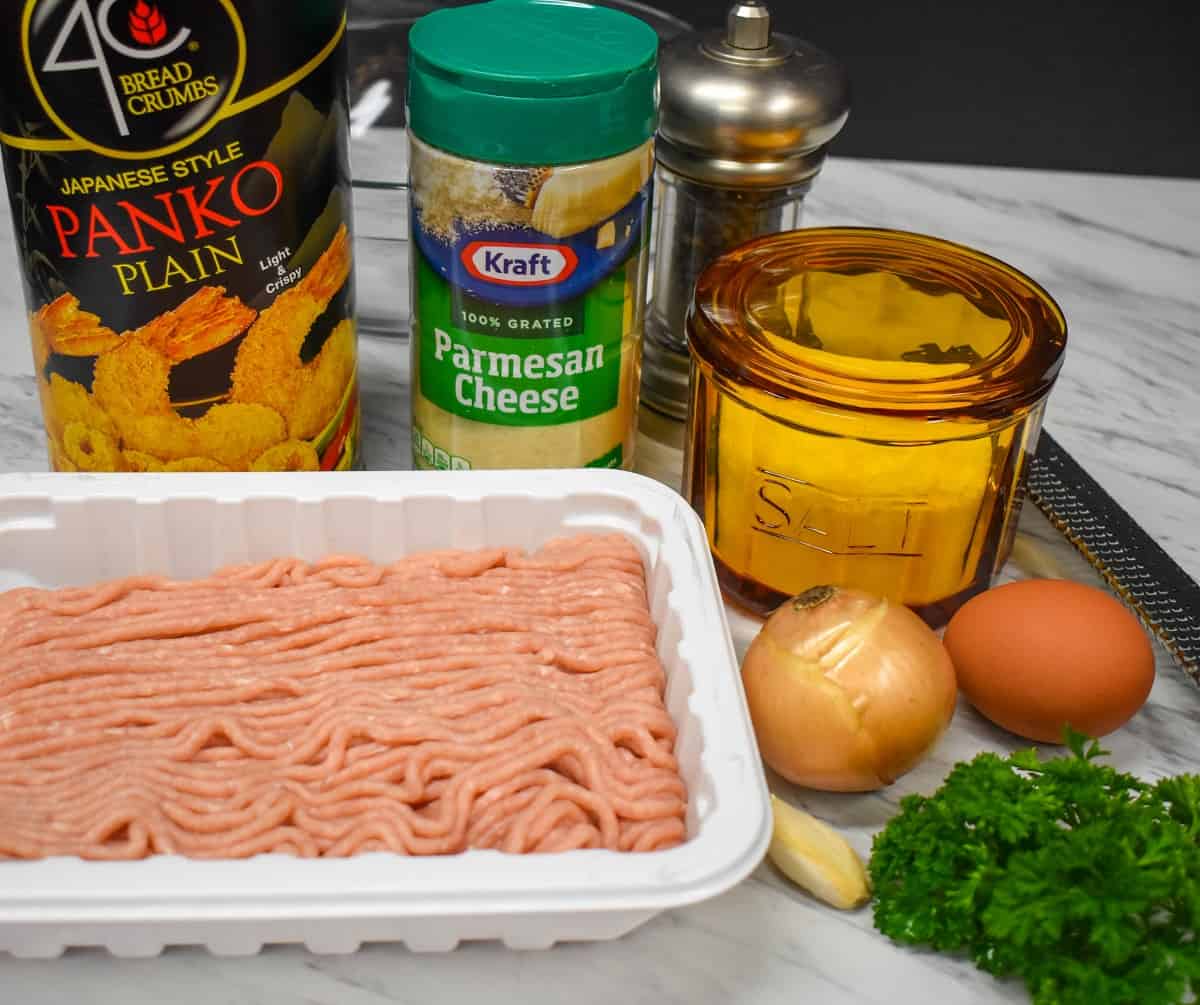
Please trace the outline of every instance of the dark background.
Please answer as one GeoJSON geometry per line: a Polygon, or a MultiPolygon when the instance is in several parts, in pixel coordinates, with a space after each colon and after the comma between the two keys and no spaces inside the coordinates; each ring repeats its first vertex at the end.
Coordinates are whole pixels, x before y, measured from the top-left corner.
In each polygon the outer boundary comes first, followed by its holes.
{"type": "MultiPolygon", "coordinates": [[[[854,88],[854,104],[849,122],[834,150],[843,155],[1200,177],[1200,0],[1152,0],[1148,2],[997,0],[911,0],[907,2],[811,3],[783,0],[770,8],[781,29],[806,37],[845,62],[854,88]]],[[[692,5],[697,20],[718,23],[724,4],[704,0],[692,5]]]]}
{"type": "MultiPolygon", "coordinates": [[[[854,97],[850,121],[831,149],[837,155],[1200,178],[1200,0],[1149,0],[1140,4],[1110,0],[906,0],[863,0],[859,3],[776,0],[769,4],[776,26],[813,42],[844,62],[850,74],[854,97]]],[[[430,0],[352,0],[351,48],[364,84],[372,68],[388,65],[400,89],[406,24],[436,4],[430,0]]],[[[641,12],[666,38],[677,31],[681,18],[703,27],[722,25],[728,4],[721,0],[657,0],[651,5],[632,0],[611,0],[607,4],[641,12]]]]}

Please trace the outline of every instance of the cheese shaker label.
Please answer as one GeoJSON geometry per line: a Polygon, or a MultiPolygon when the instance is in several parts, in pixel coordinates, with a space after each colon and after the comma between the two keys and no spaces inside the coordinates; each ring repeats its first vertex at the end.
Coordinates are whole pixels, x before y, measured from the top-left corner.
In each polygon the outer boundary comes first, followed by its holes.
{"type": "Polygon", "coordinates": [[[607,160],[563,167],[499,166],[455,157],[412,138],[413,260],[414,463],[419,467],[480,467],[621,466],[630,462],[645,266],[646,222],[652,160],[650,143],[607,160]]]}
{"type": "Polygon", "coordinates": [[[0,78],[0,137],[30,318],[35,365],[53,466],[60,470],[268,470],[349,467],[357,455],[358,420],[344,64],[345,3],[315,0],[300,6],[280,0],[24,0],[0,78]]]}

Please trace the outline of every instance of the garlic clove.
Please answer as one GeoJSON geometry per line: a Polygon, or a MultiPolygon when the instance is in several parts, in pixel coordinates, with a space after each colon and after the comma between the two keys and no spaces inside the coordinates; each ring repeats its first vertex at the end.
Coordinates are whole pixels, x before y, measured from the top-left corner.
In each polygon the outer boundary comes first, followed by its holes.
{"type": "Polygon", "coordinates": [[[863,862],[846,840],[832,828],[800,809],[772,796],[774,822],[773,833],[767,854],[772,863],[793,882],[826,904],[844,910],[859,907],[870,899],[869,881],[863,862]]]}

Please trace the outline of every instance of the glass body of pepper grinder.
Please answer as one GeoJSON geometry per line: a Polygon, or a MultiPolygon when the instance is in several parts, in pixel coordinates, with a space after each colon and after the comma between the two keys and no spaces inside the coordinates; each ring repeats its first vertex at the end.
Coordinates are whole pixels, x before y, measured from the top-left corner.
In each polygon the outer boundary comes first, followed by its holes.
{"type": "Polygon", "coordinates": [[[718,255],[758,235],[798,228],[802,202],[822,164],[828,144],[844,125],[849,113],[849,82],[838,61],[807,42],[771,30],[769,10],[761,2],[735,2],[722,29],[677,37],[660,52],[660,121],[657,139],[655,251],[652,292],[646,318],[641,396],[643,433],[660,443],[682,442],[688,395],[688,354],[684,322],[697,275],[718,255]]]}

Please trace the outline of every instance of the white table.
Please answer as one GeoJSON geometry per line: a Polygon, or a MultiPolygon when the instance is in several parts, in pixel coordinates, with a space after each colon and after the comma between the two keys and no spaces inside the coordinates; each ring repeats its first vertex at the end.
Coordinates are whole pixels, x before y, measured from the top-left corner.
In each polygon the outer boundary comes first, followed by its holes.
{"type": "MultiPolygon", "coordinates": [[[[1046,426],[1192,576],[1200,575],[1200,182],[834,159],[826,166],[808,202],[805,223],[895,226],[961,241],[1002,258],[1041,281],[1061,303],[1071,327],[1066,364],[1050,402],[1046,426]]],[[[664,914],[622,940],[521,955],[496,945],[468,945],[446,955],[416,955],[396,946],[373,945],[345,957],[316,957],[298,946],[272,947],[246,960],[214,958],[202,951],[180,947],[152,960],[115,960],[99,950],[76,950],[55,961],[0,960],[0,1002],[24,1005],[142,1005],[234,1003],[238,1005],[383,1005],[389,1003],[512,1001],[527,1003],[763,1003],[936,1002],[940,1005],[1028,1000],[1020,985],[998,983],[963,962],[894,947],[871,928],[870,911],[841,915],[812,902],[765,864],[748,881],[716,900],[664,914]]],[[[6,205],[0,231],[0,319],[0,469],[42,470],[46,459],[6,205]]],[[[1109,743],[1119,764],[1149,777],[1190,769],[1200,762],[1200,693],[1163,659],[1150,704],[1109,743]]],[[[952,732],[932,758],[886,793],[863,797],[824,796],[777,786],[786,795],[839,825],[863,853],[901,794],[935,789],[952,762],[984,749],[1010,749],[1011,741],[961,706],[952,732]]],[[[409,467],[407,345],[398,339],[364,337],[361,350],[366,462],[373,468],[409,467]]],[[[359,278],[365,301],[386,306],[405,281],[400,242],[361,242],[359,278]]],[[[398,236],[404,211],[395,196],[377,195],[360,203],[359,238],[398,236]]],[[[398,138],[384,136],[357,153],[356,174],[393,176],[398,138]]]]}

